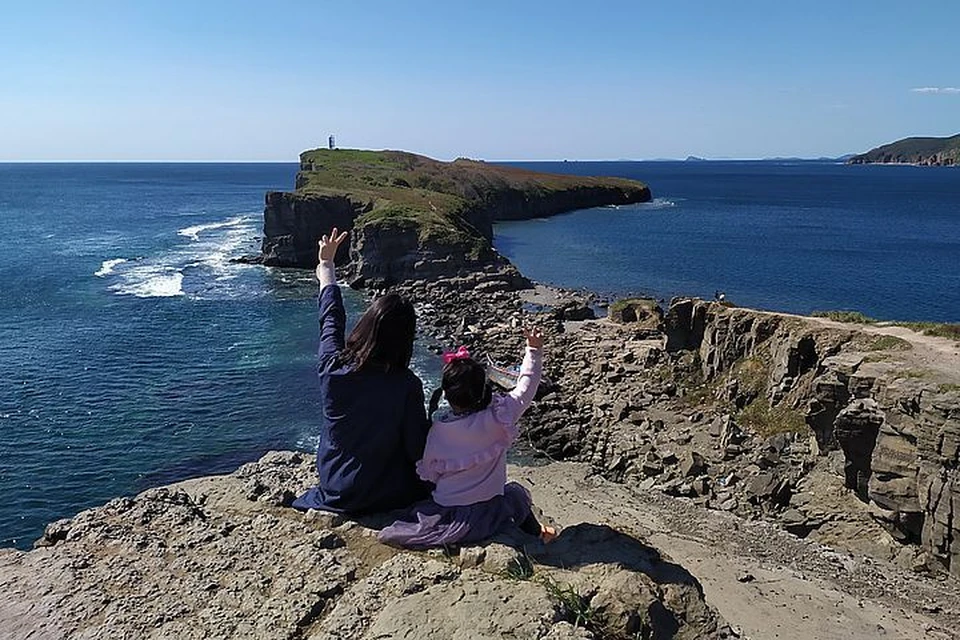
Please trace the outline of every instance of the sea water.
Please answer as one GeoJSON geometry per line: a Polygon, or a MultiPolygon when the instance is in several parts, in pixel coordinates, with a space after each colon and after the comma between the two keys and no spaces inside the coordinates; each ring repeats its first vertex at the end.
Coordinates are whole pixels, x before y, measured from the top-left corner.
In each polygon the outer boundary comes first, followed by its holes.
{"type": "Polygon", "coordinates": [[[960,169],[904,166],[848,166],[832,162],[798,161],[721,162],[591,162],[529,163],[522,165],[536,170],[585,175],[610,175],[643,180],[652,187],[652,203],[581,211],[538,221],[497,224],[495,245],[530,278],[569,287],[580,287],[613,295],[649,295],[663,300],[681,294],[712,298],[718,290],[737,305],[807,314],[816,310],[857,310],[875,318],[901,320],[960,321],[960,169]]]}
{"type": "MultiPolygon", "coordinates": [[[[0,267],[0,546],[29,547],[49,522],[142,489],[193,476],[226,473],[272,449],[315,449],[319,408],[316,377],[317,286],[313,273],[232,263],[230,258],[258,252],[264,192],[293,187],[297,164],[18,164],[0,166],[0,217],[4,233],[0,267]]],[[[428,381],[436,379],[436,359],[418,348],[413,368],[428,381]]],[[[347,288],[348,323],[354,321],[365,304],[362,298],[347,288]]]]}
{"type": "MultiPolygon", "coordinates": [[[[316,442],[316,284],[311,273],[231,263],[230,258],[258,251],[264,191],[292,188],[297,164],[0,164],[0,217],[4,232],[0,263],[0,495],[0,546],[29,547],[47,523],[119,496],[187,477],[227,472],[271,449],[313,450],[316,442]]],[[[635,177],[649,182],[656,198],[650,204],[576,212],[547,220],[497,225],[497,246],[534,279],[609,292],[711,295],[720,288],[736,303],[799,311],[821,308],[855,308],[883,318],[957,320],[960,314],[958,204],[960,200],[960,170],[761,163],[552,163],[535,166],[543,170],[635,177]]],[[[437,379],[437,359],[418,346],[413,365],[431,388],[437,379]]],[[[365,302],[347,290],[348,315],[355,320],[365,302]]]]}

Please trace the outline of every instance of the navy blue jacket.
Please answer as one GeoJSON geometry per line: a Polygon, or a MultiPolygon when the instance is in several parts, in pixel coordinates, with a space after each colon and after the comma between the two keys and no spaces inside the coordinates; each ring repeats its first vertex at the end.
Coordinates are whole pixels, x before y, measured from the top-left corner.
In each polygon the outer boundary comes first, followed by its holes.
{"type": "Polygon", "coordinates": [[[345,313],[340,288],[329,284],[321,290],[319,297],[320,342],[319,349],[319,375],[322,411],[317,459],[318,485],[296,500],[292,506],[301,509],[313,508],[329,511],[361,514],[404,507],[429,496],[430,486],[419,479],[415,471],[415,464],[422,456],[429,425],[425,412],[422,382],[412,371],[354,371],[352,366],[341,366],[337,357],[344,347],[345,313]]]}

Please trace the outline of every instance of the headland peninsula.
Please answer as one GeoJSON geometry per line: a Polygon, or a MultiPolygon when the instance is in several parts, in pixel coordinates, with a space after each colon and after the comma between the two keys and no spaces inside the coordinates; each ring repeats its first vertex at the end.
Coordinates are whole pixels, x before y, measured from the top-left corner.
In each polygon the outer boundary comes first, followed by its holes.
{"type": "Polygon", "coordinates": [[[303,153],[295,192],[266,195],[262,264],[312,268],[317,238],[333,226],[352,230],[349,247],[337,262],[356,287],[372,291],[389,287],[413,299],[424,341],[438,349],[464,344],[476,355],[506,362],[521,348],[518,326],[535,322],[547,331],[546,371],[551,382],[521,422],[522,443],[537,463],[510,468],[510,475],[530,488],[544,518],[561,526],[559,540],[547,546],[512,532],[483,545],[425,553],[403,552],[378,544],[373,534],[383,517],[355,520],[288,508],[294,497],[315,481],[310,454],[275,451],[227,476],[193,479],[117,500],[50,525],[32,552],[0,551],[0,626],[13,637],[298,638],[536,638],[558,640],[616,638],[953,638],[960,626],[960,347],[949,327],[905,327],[849,316],[805,317],[740,308],[725,302],[676,297],[664,308],[652,299],[620,300],[607,305],[590,294],[532,284],[491,247],[492,222],[650,199],[647,186],[627,181],[549,176],[465,160],[441,163],[407,153],[322,150],[303,153]]]}
{"type": "Polygon", "coordinates": [[[865,153],[852,156],[847,160],[847,164],[906,164],[922,166],[955,166],[960,165],[960,134],[949,137],[910,137],[877,147],[865,153]]]}

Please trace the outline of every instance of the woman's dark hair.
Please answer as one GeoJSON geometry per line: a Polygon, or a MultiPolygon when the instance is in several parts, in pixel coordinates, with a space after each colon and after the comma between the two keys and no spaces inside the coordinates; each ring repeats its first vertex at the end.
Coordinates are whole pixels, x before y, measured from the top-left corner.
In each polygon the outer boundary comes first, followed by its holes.
{"type": "MultiPolygon", "coordinates": [[[[492,400],[492,389],[487,380],[486,369],[481,365],[471,358],[461,358],[450,362],[443,367],[441,388],[449,404],[455,408],[472,412],[481,410],[487,407],[492,400]]],[[[433,397],[431,403],[431,413],[435,409],[433,397]]],[[[437,403],[439,400],[439,394],[435,394],[437,403]]]]}
{"type": "Polygon", "coordinates": [[[364,370],[372,367],[387,370],[400,370],[408,368],[411,360],[416,329],[415,311],[411,303],[396,293],[389,293],[376,299],[360,319],[347,338],[345,345],[340,357],[343,364],[352,364],[356,370],[364,370]]]}

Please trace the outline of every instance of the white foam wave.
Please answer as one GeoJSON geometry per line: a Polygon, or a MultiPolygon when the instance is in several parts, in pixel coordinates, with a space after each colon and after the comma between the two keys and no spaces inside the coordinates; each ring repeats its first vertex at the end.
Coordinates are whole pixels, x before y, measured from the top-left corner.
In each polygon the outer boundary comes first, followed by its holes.
{"type": "Polygon", "coordinates": [[[190,238],[194,241],[199,241],[200,234],[207,231],[240,225],[245,221],[244,217],[240,216],[228,220],[219,222],[196,225],[177,230],[179,235],[190,238]]]}
{"type": "Polygon", "coordinates": [[[110,288],[120,294],[146,298],[147,297],[169,297],[180,296],[184,294],[182,287],[184,274],[174,267],[167,267],[155,265],[146,265],[131,269],[123,275],[123,280],[110,288]]]}
{"type": "Polygon", "coordinates": [[[99,270],[98,270],[93,274],[98,277],[104,277],[113,273],[115,267],[128,261],[122,258],[117,259],[112,259],[103,261],[99,270]]]}
{"type": "Polygon", "coordinates": [[[118,294],[144,297],[167,297],[184,295],[191,298],[204,299],[230,298],[245,295],[246,288],[233,282],[245,270],[254,267],[230,262],[233,257],[256,250],[254,237],[258,234],[259,215],[245,214],[218,221],[196,225],[177,230],[177,235],[187,239],[156,255],[149,255],[135,263],[118,268],[120,264],[110,265],[110,270],[100,269],[116,281],[109,287],[118,294]]]}
{"type": "Polygon", "coordinates": [[[639,206],[645,209],[659,209],[672,208],[678,205],[676,202],[665,198],[660,198],[658,197],[646,203],[641,203],[639,206]]]}

